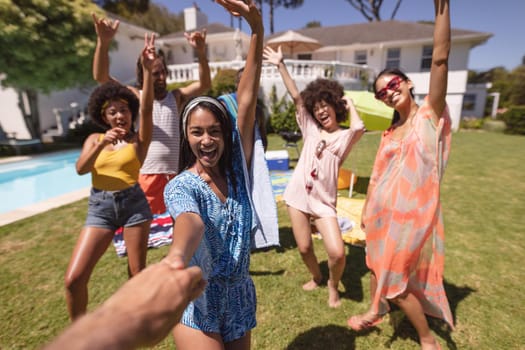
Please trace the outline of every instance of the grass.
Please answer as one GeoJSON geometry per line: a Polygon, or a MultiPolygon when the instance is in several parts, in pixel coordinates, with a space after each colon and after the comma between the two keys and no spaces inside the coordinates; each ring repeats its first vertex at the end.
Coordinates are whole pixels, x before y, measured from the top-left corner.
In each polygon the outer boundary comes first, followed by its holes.
{"type": "MultiPolygon", "coordinates": [[[[453,135],[453,149],[442,186],[442,200],[446,229],[446,251],[445,286],[457,326],[456,331],[449,333],[442,328],[440,322],[431,320],[432,328],[445,349],[525,349],[525,299],[524,295],[525,259],[525,138],[486,132],[460,132],[453,135]]],[[[251,270],[258,292],[257,326],[252,333],[252,349],[418,349],[416,333],[400,312],[394,311],[388,321],[366,334],[356,334],[346,326],[346,320],[350,315],[364,311],[369,303],[368,273],[364,265],[364,249],[348,246],[347,264],[342,281],[342,308],[335,310],[326,307],[327,291],[325,287],[309,293],[303,292],[300,287],[308,277],[295,246],[285,208],[282,203],[278,205],[280,224],[281,248],[253,253],[251,270]]],[[[49,341],[68,325],[62,279],[73,246],[85,217],[86,199],[0,228],[0,325],[0,349],[33,349],[49,341]]],[[[117,257],[111,246],[96,267],[91,280],[89,309],[95,308],[126,280],[126,260],[117,257]]],[[[359,177],[354,196],[364,198],[368,179],[379,140],[379,134],[366,134],[343,166],[354,170],[359,177]]],[[[148,262],[156,262],[165,254],[167,246],[149,251],[148,262]]],[[[315,245],[323,270],[327,271],[326,256],[320,240],[315,245]]],[[[270,135],[270,149],[282,149],[283,142],[278,136],[270,135]]],[[[172,338],[168,337],[154,349],[174,349],[172,338]]],[[[293,164],[296,158],[294,149],[289,149],[293,164]]]]}

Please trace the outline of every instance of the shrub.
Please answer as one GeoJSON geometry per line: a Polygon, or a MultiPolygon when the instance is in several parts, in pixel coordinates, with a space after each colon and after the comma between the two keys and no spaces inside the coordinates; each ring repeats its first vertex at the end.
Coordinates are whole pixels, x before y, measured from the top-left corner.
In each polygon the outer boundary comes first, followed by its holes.
{"type": "Polygon", "coordinates": [[[269,132],[278,133],[282,131],[298,131],[299,129],[295,116],[296,111],[294,103],[292,101],[288,101],[286,95],[280,98],[277,97],[276,89],[275,85],[273,85],[269,96],[270,106],[270,128],[269,132]]]}
{"type": "Polygon", "coordinates": [[[525,106],[512,106],[504,113],[499,118],[504,121],[506,125],[505,133],[512,134],[516,134],[525,135],[525,106]]]}
{"type": "Polygon", "coordinates": [[[486,119],[483,124],[483,129],[487,131],[494,132],[504,132],[506,128],[506,126],[505,122],[501,120],[497,120],[489,118],[486,118],[486,119]]]}
{"type": "Polygon", "coordinates": [[[216,97],[220,96],[220,95],[232,93],[236,91],[236,82],[237,70],[231,69],[219,69],[216,74],[212,80],[212,86],[210,92],[209,90],[209,95],[216,97]]]}
{"type": "Polygon", "coordinates": [[[460,128],[463,129],[481,129],[483,126],[484,120],[483,118],[471,117],[463,117],[460,122],[460,128]]]}
{"type": "Polygon", "coordinates": [[[184,82],[178,82],[172,83],[167,85],[167,90],[170,91],[180,88],[184,87],[194,82],[192,81],[186,81],[184,82]]]}

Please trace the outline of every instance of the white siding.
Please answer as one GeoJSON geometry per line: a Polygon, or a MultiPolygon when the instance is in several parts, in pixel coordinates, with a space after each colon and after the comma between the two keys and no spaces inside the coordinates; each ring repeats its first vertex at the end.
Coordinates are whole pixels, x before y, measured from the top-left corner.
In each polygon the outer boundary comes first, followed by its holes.
{"type": "Polygon", "coordinates": [[[14,134],[15,137],[21,139],[29,139],[30,135],[24,122],[22,113],[18,105],[18,96],[16,91],[11,88],[4,88],[0,86],[0,105],[2,106],[0,114],[0,124],[4,132],[14,134]]]}

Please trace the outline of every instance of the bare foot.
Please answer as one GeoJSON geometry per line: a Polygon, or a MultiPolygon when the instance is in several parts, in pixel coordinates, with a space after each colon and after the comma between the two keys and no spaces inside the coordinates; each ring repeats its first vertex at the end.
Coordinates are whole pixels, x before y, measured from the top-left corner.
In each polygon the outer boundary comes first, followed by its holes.
{"type": "Polygon", "coordinates": [[[340,307],[341,303],[337,286],[332,286],[332,282],[330,280],[327,282],[328,292],[329,293],[328,300],[328,306],[332,308],[336,308],[340,307]]]}
{"type": "Polygon", "coordinates": [[[434,339],[431,341],[421,341],[421,349],[424,350],[441,350],[441,347],[439,343],[434,339]]]}
{"type": "Polygon", "coordinates": [[[376,326],[383,321],[383,316],[375,315],[369,312],[359,315],[353,316],[347,320],[347,324],[355,331],[360,331],[368,329],[376,326]]]}
{"type": "Polygon", "coordinates": [[[306,283],[302,286],[303,290],[308,291],[312,291],[318,288],[321,283],[322,279],[322,278],[317,280],[316,279],[312,279],[306,283]]]}

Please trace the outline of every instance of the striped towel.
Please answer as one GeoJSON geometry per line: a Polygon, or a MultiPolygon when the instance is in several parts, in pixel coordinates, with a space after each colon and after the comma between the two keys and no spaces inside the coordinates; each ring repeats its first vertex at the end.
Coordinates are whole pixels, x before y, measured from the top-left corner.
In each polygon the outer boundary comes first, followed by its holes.
{"type": "MultiPolygon", "coordinates": [[[[172,244],[172,235],[173,225],[170,213],[166,212],[162,214],[154,214],[151,224],[151,228],[148,240],[148,248],[157,248],[163,246],[172,244]]],[[[123,229],[119,228],[114,235],[113,242],[117,255],[120,257],[126,256],[126,249],[125,242],[123,238],[123,229]]]]}

